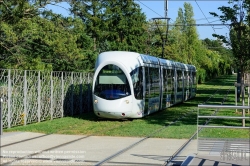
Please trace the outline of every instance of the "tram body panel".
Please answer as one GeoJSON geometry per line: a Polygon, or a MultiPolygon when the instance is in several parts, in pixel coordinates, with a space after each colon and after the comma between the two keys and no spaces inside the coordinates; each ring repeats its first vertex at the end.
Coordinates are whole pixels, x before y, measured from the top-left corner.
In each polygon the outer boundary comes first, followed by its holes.
{"type": "Polygon", "coordinates": [[[144,101],[142,100],[138,100],[134,99],[133,102],[132,107],[132,111],[130,117],[131,118],[141,118],[145,116],[144,113],[144,101]]]}
{"type": "Polygon", "coordinates": [[[94,77],[94,83],[92,91],[93,91],[94,111],[97,116],[107,118],[133,118],[142,117],[142,110],[138,108],[138,102],[135,101],[134,97],[133,84],[130,75],[131,70],[137,66],[141,63],[139,58],[140,54],[136,53],[129,53],[117,51],[118,52],[106,52],[99,55],[96,64],[96,71],[94,77]],[[121,88],[124,88],[126,83],[126,88],[128,92],[125,91],[121,88]],[[98,86],[100,86],[101,91],[98,91],[98,86]],[[96,84],[99,80],[99,85],[96,84]],[[117,67],[117,70],[113,69],[117,67]]]}
{"type": "Polygon", "coordinates": [[[95,70],[103,63],[110,61],[117,62],[121,64],[126,68],[126,72],[130,73],[130,71],[131,71],[137,67],[142,66],[143,63],[140,57],[140,54],[138,53],[131,52],[117,51],[109,51],[111,52],[106,52],[102,53],[99,55],[95,64],[95,70]]]}
{"type": "Polygon", "coordinates": [[[121,99],[115,100],[106,100],[101,98],[97,96],[94,96],[93,98],[96,103],[94,103],[94,111],[97,116],[108,118],[130,118],[131,114],[132,114],[133,102],[132,96],[129,96],[121,99]]]}

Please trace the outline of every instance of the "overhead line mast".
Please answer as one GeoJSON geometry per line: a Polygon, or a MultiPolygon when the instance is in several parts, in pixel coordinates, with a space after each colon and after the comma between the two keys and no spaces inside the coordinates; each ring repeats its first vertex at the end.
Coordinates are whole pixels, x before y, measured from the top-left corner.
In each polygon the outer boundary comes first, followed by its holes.
{"type": "Polygon", "coordinates": [[[166,0],[164,4],[165,10],[165,18],[167,18],[168,14],[168,0],[166,0]]]}
{"type": "Polygon", "coordinates": [[[190,24],[186,25],[178,24],[172,24],[170,25],[169,22],[169,20],[172,18],[168,18],[168,0],[165,0],[164,3],[165,17],[162,17],[152,18],[153,22],[154,20],[156,25],[157,25],[157,29],[159,30],[162,42],[162,54],[161,58],[164,58],[164,48],[167,42],[168,36],[168,31],[170,26],[210,26],[214,27],[212,26],[231,26],[231,24],[210,24],[212,23],[204,24],[190,24]],[[159,26],[165,26],[166,24],[162,25],[164,24],[160,24],[155,20],[159,20],[163,19],[167,20],[167,26],[165,39],[159,28],[159,26]]]}
{"type": "Polygon", "coordinates": [[[164,58],[164,48],[166,44],[168,35],[169,23],[170,18],[166,17],[168,16],[168,0],[163,1],[166,3],[164,3],[165,11],[165,17],[157,18],[152,18],[152,20],[154,20],[160,33],[160,34],[162,41],[162,54],[161,58],[164,58]],[[155,20],[159,20],[160,19],[166,19],[167,21],[167,26],[166,35],[164,39],[162,32],[161,34],[161,32],[159,28],[159,26],[155,20]]]}

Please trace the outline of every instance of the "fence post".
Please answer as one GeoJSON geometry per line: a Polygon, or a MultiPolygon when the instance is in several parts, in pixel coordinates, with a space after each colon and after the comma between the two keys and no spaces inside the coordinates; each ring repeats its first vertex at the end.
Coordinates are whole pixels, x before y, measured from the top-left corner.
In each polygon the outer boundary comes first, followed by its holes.
{"type": "Polygon", "coordinates": [[[88,87],[88,95],[87,99],[88,107],[88,111],[86,112],[90,112],[90,86],[89,73],[88,74],[88,85],[87,83],[88,87]]]}
{"type": "Polygon", "coordinates": [[[51,118],[49,119],[53,120],[53,80],[52,76],[53,72],[51,70],[50,81],[51,85],[50,83],[51,87],[50,101],[50,110],[51,118]]]}
{"type": "Polygon", "coordinates": [[[7,105],[8,111],[8,128],[11,128],[11,93],[12,95],[11,91],[12,93],[11,82],[11,71],[9,68],[8,73],[8,102],[7,100],[8,106],[7,105]]]}
{"type": "Polygon", "coordinates": [[[28,71],[24,70],[24,88],[23,86],[24,90],[23,92],[24,94],[23,102],[24,108],[24,110],[22,118],[23,118],[23,125],[26,125],[27,119],[27,72],[28,71]]]}
{"type": "MultiPolygon", "coordinates": [[[[245,96],[244,98],[245,92],[245,84],[240,85],[243,87],[241,87],[242,89],[242,105],[245,106],[245,96]]],[[[245,109],[242,109],[242,117],[245,117],[245,109]]],[[[242,126],[245,127],[245,119],[242,119],[242,126]]],[[[244,82],[243,81],[243,83],[244,83],[244,82]]]]}
{"type": "MultiPolygon", "coordinates": [[[[250,106],[249,103],[250,105],[249,101],[250,103],[250,90],[249,85],[250,87],[250,81],[248,84],[248,106],[250,106]]],[[[250,109],[248,109],[248,115],[250,113],[250,109]]]]}
{"type": "MultiPolygon", "coordinates": [[[[235,82],[235,104],[237,107],[237,82],[235,82]]],[[[236,114],[238,112],[236,108],[236,114]]]]}
{"type": "Polygon", "coordinates": [[[3,126],[2,113],[2,103],[3,99],[2,101],[2,96],[0,96],[0,135],[3,135],[3,126]]]}
{"type": "Polygon", "coordinates": [[[65,73],[61,72],[61,88],[62,86],[61,91],[61,104],[62,102],[61,107],[61,116],[64,117],[64,109],[63,111],[64,105],[64,82],[63,77],[64,79],[63,74],[65,73]]]}
{"type": "Polygon", "coordinates": [[[37,96],[38,107],[37,111],[38,117],[38,122],[40,122],[41,116],[41,84],[40,75],[40,71],[38,71],[38,79],[37,77],[38,85],[38,98],[37,96]]]}
{"type": "MultiPolygon", "coordinates": [[[[247,84],[248,92],[248,105],[249,107],[250,97],[250,88],[249,90],[250,82],[250,74],[248,74],[250,73],[246,74],[246,77],[247,81],[246,81],[248,85],[247,84]]],[[[250,113],[250,109],[248,109],[248,115],[250,113]]]]}
{"type": "Polygon", "coordinates": [[[79,96],[80,94],[79,98],[80,96],[80,116],[83,112],[83,87],[82,89],[83,85],[82,76],[83,73],[80,73],[80,91],[79,96]]]}
{"type": "Polygon", "coordinates": [[[73,78],[73,72],[71,72],[71,116],[75,115],[74,114],[73,112],[74,108],[73,109],[74,105],[73,103],[74,103],[73,99],[74,91],[73,78]]]}

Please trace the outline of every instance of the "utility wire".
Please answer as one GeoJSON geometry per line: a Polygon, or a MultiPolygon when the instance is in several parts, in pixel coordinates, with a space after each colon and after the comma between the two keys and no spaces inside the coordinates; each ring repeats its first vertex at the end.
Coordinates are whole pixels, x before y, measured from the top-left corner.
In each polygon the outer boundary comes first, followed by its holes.
{"type": "MultiPolygon", "coordinates": [[[[137,1],[152,11],[156,14],[162,17],[162,15],[161,15],[155,11],[151,8],[146,5],[139,0],[137,0],[137,1]]],[[[205,20],[205,19],[210,23],[212,23],[207,20],[210,19],[214,18],[215,17],[210,17],[208,18],[204,17],[206,18],[196,19],[196,21],[205,20]]],[[[170,20],[173,20],[171,21],[175,22],[171,17],[170,20]]],[[[205,16],[204,13],[203,15],[205,16]]],[[[212,21],[215,22],[217,21],[212,21]]],[[[200,10],[201,10],[201,9],[200,8],[200,10]]],[[[213,28],[213,27],[212,26],[212,28],[213,28]]]]}
{"type": "MultiPolygon", "coordinates": [[[[196,0],[195,1],[196,3],[203,15],[206,19],[209,24],[210,24],[210,23],[203,12],[196,0]]],[[[214,27],[212,26],[211,26],[213,29],[216,34],[214,27]]]]}
{"type": "Polygon", "coordinates": [[[156,14],[162,17],[162,15],[160,15],[160,14],[156,12],[152,9],[143,3],[139,0],[137,0],[137,1],[152,11],[156,14]]]}

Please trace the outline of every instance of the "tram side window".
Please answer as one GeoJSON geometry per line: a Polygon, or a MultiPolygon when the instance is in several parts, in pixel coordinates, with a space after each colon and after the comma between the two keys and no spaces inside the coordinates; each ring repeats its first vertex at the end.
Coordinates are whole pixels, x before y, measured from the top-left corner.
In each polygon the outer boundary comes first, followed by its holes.
{"type": "Polygon", "coordinates": [[[149,71],[149,67],[145,67],[145,77],[146,81],[145,79],[146,83],[146,97],[150,96],[150,87],[151,83],[150,85],[149,71]]]}
{"type": "Polygon", "coordinates": [[[174,89],[173,84],[173,74],[172,70],[168,69],[167,72],[167,78],[168,76],[167,81],[167,86],[168,92],[173,91],[173,87],[174,89]]]}
{"type": "Polygon", "coordinates": [[[146,87],[146,94],[148,98],[151,98],[156,96],[159,95],[159,70],[158,68],[146,67],[145,68],[146,87]]]}
{"type": "Polygon", "coordinates": [[[183,76],[184,82],[184,88],[187,89],[188,87],[188,72],[186,71],[184,71],[184,78],[183,76]]]}
{"type": "Polygon", "coordinates": [[[179,71],[178,69],[177,74],[177,83],[178,83],[177,87],[177,91],[182,91],[183,85],[183,80],[181,79],[183,79],[182,75],[182,71],[179,71]]]}
{"type": "Polygon", "coordinates": [[[196,73],[193,73],[193,85],[196,85],[196,73]]]}
{"type": "Polygon", "coordinates": [[[130,73],[132,79],[133,85],[134,94],[136,99],[143,99],[143,72],[142,67],[139,67],[135,69],[130,73]]]}
{"type": "Polygon", "coordinates": [[[153,68],[154,70],[153,84],[155,96],[156,97],[160,95],[160,84],[158,83],[160,83],[159,68],[153,68]]]}
{"type": "Polygon", "coordinates": [[[167,69],[163,69],[163,92],[166,93],[167,93],[167,69]]]}
{"type": "Polygon", "coordinates": [[[194,85],[193,84],[193,74],[194,73],[190,72],[190,78],[189,76],[190,86],[194,85]]]}

